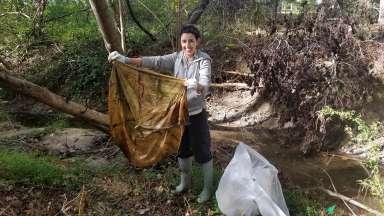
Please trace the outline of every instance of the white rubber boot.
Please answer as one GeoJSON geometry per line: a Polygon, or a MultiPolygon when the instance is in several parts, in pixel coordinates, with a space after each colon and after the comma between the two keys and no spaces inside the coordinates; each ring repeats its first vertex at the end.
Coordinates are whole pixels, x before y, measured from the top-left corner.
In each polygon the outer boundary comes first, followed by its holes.
{"type": "Polygon", "coordinates": [[[202,191],[198,197],[197,201],[199,202],[197,203],[202,203],[207,201],[210,199],[212,191],[213,183],[213,160],[211,160],[203,164],[202,165],[202,169],[204,181],[204,186],[202,191]]]}
{"type": "Polygon", "coordinates": [[[193,157],[189,157],[184,159],[178,158],[178,162],[181,173],[180,174],[180,183],[176,188],[174,192],[177,193],[181,193],[185,191],[190,187],[191,183],[192,162],[193,157]]]}

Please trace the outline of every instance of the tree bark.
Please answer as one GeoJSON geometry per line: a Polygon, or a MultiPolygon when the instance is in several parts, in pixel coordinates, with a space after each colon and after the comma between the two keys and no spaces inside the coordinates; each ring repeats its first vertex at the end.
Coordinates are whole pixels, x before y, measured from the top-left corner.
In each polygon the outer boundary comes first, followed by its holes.
{"type": "Polygon", "coordinates": [[[200,0],[200,1],[199,5],[190,12],[188,16],[188,20],[187,23],[190,24],[196,24],[197,22],[200,18],[202,14],[205,10],[207,7],[209,3],[209,0],[200,0]]]}
{"type": "Polygon", "coordinates": [[[378,24],[383,25],[384,25],[384,0],[380,0],[379,11],[379,13],[378,24]]]}
{"type": "Polygon", "coordinates": [[[10,75],[6,72],[4,70],[0,70],[0,86],[4,86],[9,88],[24,95],[31,97],[60,111],[73,115],[93,124],[100,125],[106,129],[109,125],[109,120],[107,115],[88,108],[84,106],[71,101],[67,101],[64,97],[55,94],[47,89],[25,80],[14,77],[10,75]]]}
{"type": "Polygon", "coordinates": [[[123,53],[123,48],[122,48],[120,32],[119,31],[111,9],[108,4],[109,3],[105,0],[89,0],[92,10],[94,14],[100,30],[102,34],[105,44],[106,48],[108,52],[117,51],[121,53],[123,53]]]}
{"type": "Polygon", "coordinates": [[[122,0],[118,0],[119,12],[119,20],[121,40],[121,44],[123,52],[126,53],[126,49],[125,36],[125,18],[124,8],[123,10],[124,4],[123,6],[122,0]]]}
{"type": "Polygon", "coordinates": [[[35,12],[32,22],[32,30],[31,32],[32,36],[36,38],[37,39],[42,37],[43,33],[42,31],[44,23],[44,11],[48,3],[48,1],[46,0],[36,0],[32,3],[34,4],[35,12]]]}

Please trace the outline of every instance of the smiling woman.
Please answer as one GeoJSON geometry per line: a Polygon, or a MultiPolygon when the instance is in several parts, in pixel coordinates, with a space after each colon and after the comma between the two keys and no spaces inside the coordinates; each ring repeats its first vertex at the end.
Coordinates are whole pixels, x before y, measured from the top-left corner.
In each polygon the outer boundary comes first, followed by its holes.
{"type": "Polygon", "coordinates": [[[197,49],[198,41],[195,36],[191,33],[185,33],[181,35],[181,46],[183,51],[185,55],[188,59],[192,59],[194,55],[195,54],[197,49]]]}
{"type": "Polygon", "coordinates": [[[182,29],[182,32],[180,36],[181,46],[182,50],[187,58],[191,60],[197,51],[197,48],[200,43],[201,39],[200,33],[195,28],[191,28],[187,30],[188,27],[184,27],[184,33],[182,29]]]}
{"type": "Polygon", "coordinates": [[[131,64],[141,66],[159,71],[166,71],[171,73],[178,78],[186,79],[185,84],[187,88],[187,98],[189,118],[189,123],[185,126],[179,149],[178,160],[181,172],[180,183],[176,188],[174,192],[179,193],[183,192],[189,188],[191,184],[192,159],[194,158],[202,167],[204,179],[204,188],[197,200],[200,203],[209,200],[212,192],[212,171],[213,169],[212,156],[210,149],[211,143],[206,111],[205,98],[208,92],[211,79],[211,57],[197,48],[201,39],[200,33],[195,25],[188,24],[183,26],[180,32],[181,51],[166,55],[135,58],[128,58],[115,51],[109,55],[108,60],[112,61],[116,60],[125,64],[131,64]]]}

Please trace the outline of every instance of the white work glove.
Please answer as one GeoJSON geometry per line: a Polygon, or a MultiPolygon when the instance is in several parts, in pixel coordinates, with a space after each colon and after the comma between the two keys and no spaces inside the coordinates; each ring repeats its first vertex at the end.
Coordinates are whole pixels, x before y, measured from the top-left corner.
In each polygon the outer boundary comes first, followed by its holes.
{"type": "Polygon", "coordinates": [[[187,88],[188,89],[193,89],[191,88],[196,89],[197,87],[197,80],[192,78],[193,79],[188,79],[185,81],[185,85],[187,88]]]}
{"type": "Polygon", "coordinates": [[[123,55],[116,51],[114,51],[110,53],[108,57],[108,61],[111,62],[115,60],[120,62],[124,64],[129,64],[131,59],[127,57],[123,56],[123,55]]]}

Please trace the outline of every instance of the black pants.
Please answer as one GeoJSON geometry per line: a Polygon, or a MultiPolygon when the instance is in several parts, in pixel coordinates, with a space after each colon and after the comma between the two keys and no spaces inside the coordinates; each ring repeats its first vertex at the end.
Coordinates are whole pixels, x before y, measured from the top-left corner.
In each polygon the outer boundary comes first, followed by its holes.
{"type": "Polygon", "coordinates": [[[183,134],[180,146],[179,151],[178,157],[183,158],[187,158],[193,155],[195,158],[196,162],[201,163],[206,163],[212,159],[212,155],[210,150],[211,142],[209,128],[207,118],[207,113],[204,109],[201,113],[195,115],[189,116],[189,124],[185,128],[184,134],[183,134]]]}

